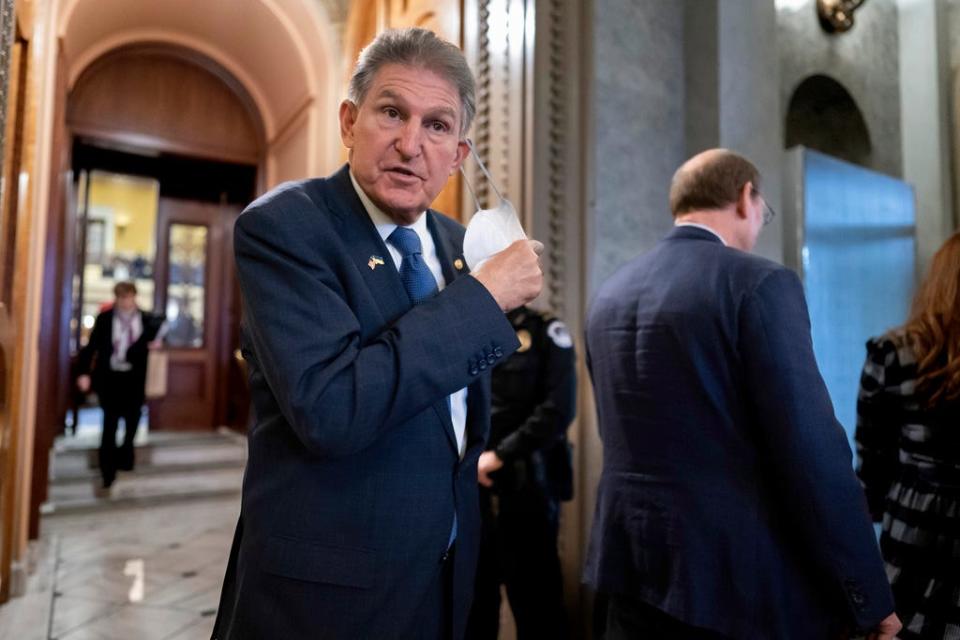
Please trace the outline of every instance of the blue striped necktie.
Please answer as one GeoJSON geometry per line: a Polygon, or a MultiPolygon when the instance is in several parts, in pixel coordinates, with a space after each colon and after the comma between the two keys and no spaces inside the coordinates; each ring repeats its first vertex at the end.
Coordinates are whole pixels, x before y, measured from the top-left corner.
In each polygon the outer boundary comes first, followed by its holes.
{"type": "MultiPolygon", "coordinates": [[[[401,280],[412,303],[416,305],[435,296],[438,291],[438,286],[435,278],[423,258],[421,241],[417,233],[412,229],[399,226],[386,238],[388,242],[398,249],[402,257],[399,273],[401,280]]],[[[452,546],[457,536],[458,525],[455,511],[451,530],[448,542],[448,549],[452,546]]],[[[450,400],[448,396],[448,410],[450,400]]]]}
{"type": "Polygon", "coordinates": [[[388,242],[398,249],[402,257],[399,273],[402,282],[411,302],[416,305],[434,296],[438,291],[438,286],[435,278],[424,260],[422,253],[422,246],[418,235],[413,229],[399,226],[387,238],[388,242]]]}

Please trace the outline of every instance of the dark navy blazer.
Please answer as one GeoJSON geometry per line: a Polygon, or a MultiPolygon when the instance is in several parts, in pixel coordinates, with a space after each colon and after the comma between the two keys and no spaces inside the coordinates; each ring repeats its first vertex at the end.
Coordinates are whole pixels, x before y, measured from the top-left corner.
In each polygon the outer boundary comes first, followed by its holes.
{"type": "Polygon", "coordinates": [[[236,261],[244,302],[243,353],[248,362],[256,422],[249,434],[249,457],[244,479],[241,513],[224,587],[214,638],[379,639],[419,637],[418,619],[439,620],[442,610],[424,612],[441,568],[456,510],[458,529],[453,575],[453,637],[462,637],[471,600],[477,552],[479,517],[476,468],[489,425],[489,369],[519,346],[514,331],[494,299],[476,279],[462,275],[463,226],[431,210],[426,215],[448,286],[432,300],[412,307],[388,251],[353,188],[345,166],[332,177],[285,184],[251,204],[237,220],[235,236],[236,261]],[[467,450],[459,459],[447,397],[468,386],[467,450]]]}
{"type": "Polygon", "coordinates": [[[819,640],[836,637],[842,628],[871,627],[893,611],[893,604],[861,488],[851,467],[851,453],[815,362],[803,289],[795,273],[770,261],[727,247],[708,230],[678,226],[650,252],[628,263],[600,288],[589,313],[586,332],[588,360],[596,395],[605,458],[584,579],[599,590],[635,596],[689,624],[712,629],[737,639],[819,640]]]}

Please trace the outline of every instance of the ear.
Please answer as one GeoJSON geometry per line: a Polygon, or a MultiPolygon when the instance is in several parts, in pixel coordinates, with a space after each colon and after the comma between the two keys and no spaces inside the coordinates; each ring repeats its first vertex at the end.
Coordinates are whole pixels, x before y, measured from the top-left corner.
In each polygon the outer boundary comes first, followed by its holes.
{"type": "Polygon", "coordinates": [[[736,213],[739,218],[745,219],[749,217],[749,213],[754,191],[754,186],[749,180],[741,189],[739,193],[736,205],[736,213]]]}
{"type": "Polygon", "coordinates": [[[465,139],[463,139],[458,141],[457,146],[456,155],[453,163],[450,168],[449,175],[452,175],[459,170],[460,167],[465,160],[469,153],[469,146],[465,139]]]}
{"type": "Polygon", "coordinates": [[[339,119],[341,140],[346,148],[352,149],[354,142],[354,134],[353,129],[357,119],[359,109],[351,100],[344,100],[341,104],[339,110],[339,119]]]}

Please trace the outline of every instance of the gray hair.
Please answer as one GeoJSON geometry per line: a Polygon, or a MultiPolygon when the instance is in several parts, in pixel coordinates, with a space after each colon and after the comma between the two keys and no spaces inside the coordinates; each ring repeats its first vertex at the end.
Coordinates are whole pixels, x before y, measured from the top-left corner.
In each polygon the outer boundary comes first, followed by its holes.
{"type": "Polygon", "coordinates": [[[475,80],[462,52],[454,45],[440,38],[434,32],[421,28],[389,29],[378,35],[376,39],[361,51],[348,87],[348,99],[357,105],[361,104],[372,84],[374,77],[381,67],[387,64],[399,64],[427,69],[441,76],[457,88],[461,104],[461,137],[468,131],[476,112],[475,80]]]}

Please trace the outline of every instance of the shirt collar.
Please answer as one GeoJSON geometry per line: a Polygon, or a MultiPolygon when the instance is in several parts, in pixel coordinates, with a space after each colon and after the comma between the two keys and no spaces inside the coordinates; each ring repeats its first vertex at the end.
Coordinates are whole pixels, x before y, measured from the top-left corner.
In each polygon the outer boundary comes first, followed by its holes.
{"type": "MultiPolygon", "coordinates": [[[[373,202],[359,185],[354,176],[351,169],[349,173],[351,182],[367,213],[377,230],[383,241],[386,243],[387,239],[398,225],[373,202]]],[[[416,231],[421,238],[428,233],[426,216],[421,213],[413,224],[406,226],[416,231]]]]}
{"type": "Polygon", "coordinates": [[[114,314],[116,318],[125,322],[129,322],[139,316],[139,310],[138,308],[128,312],[124,312],[117,308],[114,309],[114,314]]]}
{"type": "Polygon", "coordinates": [[[715,230],[709,226],[701,223],[689,222],[678,222],[674,225],[678,227],[687,226],[699,228],[709,232],[716,236],[726,247],[727,244],[723,237],[715,230]]]}

